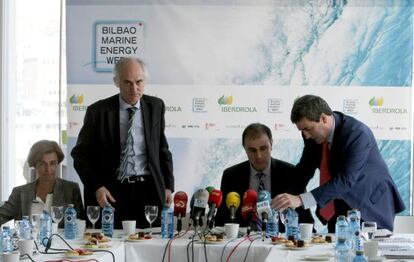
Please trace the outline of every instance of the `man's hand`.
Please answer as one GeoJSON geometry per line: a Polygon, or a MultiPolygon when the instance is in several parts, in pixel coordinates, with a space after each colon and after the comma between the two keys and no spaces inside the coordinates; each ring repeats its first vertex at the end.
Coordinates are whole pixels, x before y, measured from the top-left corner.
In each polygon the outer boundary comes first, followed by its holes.
{"type": "Polygon", "coordinates": [[[103,186],[99,188],[95,193],[98,204],[102,207],[104,207],[110,200],[113,204],[113,202],[117,202],[116,201],[112,196],[110,192],[106,189],[107,188],[103,186]]]}
{"type": "Polygon", "coordinates": [[[165,192],[165,197],[166,205],[169,206],[170,206],[170,203],[171,205],[173,199],[172,197],[172,193],[170,189],[166,189],[165,192]]]}
{"type": "Polygon", "coordinates": [[[299,196],[292,195],[287,193],[277,195],[275,198],[272,199],[272,208],[274,208],[280,211],[282,211],[290,207],[295,208],[299,207],[303,205],[302,200],[299,196]]]}

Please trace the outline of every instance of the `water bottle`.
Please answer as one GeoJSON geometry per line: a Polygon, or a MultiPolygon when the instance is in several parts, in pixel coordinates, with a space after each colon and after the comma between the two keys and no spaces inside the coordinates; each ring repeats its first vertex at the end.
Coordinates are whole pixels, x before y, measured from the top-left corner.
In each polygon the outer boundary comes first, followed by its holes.
{"type": "Polygon", "coordinates": [[[77,213],[75,209],[73,204],[69,204],[66,210],[65,209],[64,220],[64,237],[67,239],[74,239],[76,238],[77,228],[77,213]]]}
{"type": "Polygon", "coordinates": [[[40,242],[43,246],[46,246],[47,240],[48,239],[51,237],[52,233],[52,220],[50,214],[46,211],[44,209],[40,217],[40,230],[39,234],[40,242]]]}
{"type": "Polygon", "coordinates": [[[336,245],[337,247],[339,239],[345,239],[345,244],[349,246],[350,248],[349,237],[349,233],[348,224],[347,220],[345,216],[341,215],[342,216],[338,216],[337,221],[335,227],[336,245]]]}
{"type": "Polygon", "coordinates": [[[29,216],[23,216],[21,221],[20,224],[19,230],[19,234],[22,240],[23,239],[27,240],[31,239],[31,228],[29,216]]]}
{"type": "Polygon", "coordinates": [[[337,244],[335,248],[335,261],[338,262],[350,262],[351,260],[351,254],[349,248],[349,247],[346,242],[346,239],[341,237],[342,238],[337,239],[337,244]]]}
{"type": "Polygon", "coordinates": [[[353,251],[363,250],[362,246],[361,229],[356,217],[351,215],[349,225],[348,224],[349,229],[349,232],[351,247],[353,251]]]}
{"type": "Polygon", "coordinates": [[[293,236],[295,240],[299,240],[300,239],[299,226],[298,217],[298,213],[292,208],[288,208],[286,214],[285,213],[286,218],[285,222],[286,232],[286,239],[288,239],[293,236]]]}
{"type": "Polygon", "coordinates": [[[272,212],[270,217],[269,218],[266,230],[266,236],[270,238],[276,236],[278,236],[279,232],[279,214],[278,210],[274,209],[272,209],[272,212]]]}
{"type": "Polygon", "coordinates": [[[364,255],[364,251],[362,250],[358,250],[356,251],[356,255],[353,259],[352,262],[367,262],[367,259],[362,255],[364,255]]]}
{"type": "Polygon", "coordinates": [[[114,211],[111,205],[108,203],[102,210],[102,231],[105,236],[112,237],[114,228],[114,211]]]}
{"type": "Polygon", "coordinates": [[[162,209],[161,216],[161,235],[163,239],[169,238],[173,238],[174,232],[174,228],[173,211],[170,207],[166,206],[162,209]]]}
{"type": "Polygon", "coordinates": [[[355,217],[355,220],[356,218],[358,224],[360,225],[361,215],[360,211],[357,209],[352,209],[350,210],[349,210],[347,214],[348,222],[349,223],[351,218],[354,217],[355,217]]]}
{"type": "Polygon", "coordinates": [[[11,252],[13,251],[12,242],[12,235],[11,230],[9,226],[3,226],[2,235],[2,252],[11,252]]]}

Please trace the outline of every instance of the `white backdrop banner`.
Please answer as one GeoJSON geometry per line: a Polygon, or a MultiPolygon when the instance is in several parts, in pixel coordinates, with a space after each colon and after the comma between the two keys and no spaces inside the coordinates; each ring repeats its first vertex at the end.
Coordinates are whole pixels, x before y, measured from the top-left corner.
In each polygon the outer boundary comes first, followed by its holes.
{"type": "MultiPolygon", "coordinates": [[[[67,70],[68,92],[68,149],[74,148],[87,105],[118,92],[112,81],[112,65],[122,56],[140,57],[146,62],[150,77],[146,86],[146,93],[162,98],[166,104],[166,132],[173,156],[177,191],[182,190],[192,194],[195,189],[211,185],[219,188],[223,169],[246,159],[241,143],[241,132],[251,122],[262,122],[272,129],[275,141],[272,156],[295,164],[299,159],[303,145],[299,132],[290,121],[290,112],[294,99],[305,94],[316,94],[325,98],[334,110],[342,111],[366,123],[374,132],[382,154],[406,203],[410,207],[412,147],[412,65],[413,35],[412,18],[413,6],[409,0],[391,4],[387,1],[369,0],[355,1],[294,1],[274,0],[248,1],[206,1],[196,0],[154,1],[67,0],[67,70]]],[[[80,181],[72,166],[72,159],[68,159],[70,179],[80,181]]],[[[311,181],[309,189],[316,185],[311,181]]]]}

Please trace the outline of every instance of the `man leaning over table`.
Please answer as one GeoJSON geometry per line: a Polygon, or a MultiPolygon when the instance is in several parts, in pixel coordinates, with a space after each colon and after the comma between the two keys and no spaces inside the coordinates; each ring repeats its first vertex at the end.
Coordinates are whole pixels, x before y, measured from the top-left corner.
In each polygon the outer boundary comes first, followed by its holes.
{"type": "Polygon", "coordinates": [[[323,224],[328,224],[328,232],[335,232],[336,218],[340,215],[346,215],[349,209],[356,208],[361,211],[361,220],[366,221],[376,221],[378,228],[393,230],[395,214],[404,210],[405,206],[395,185],[389,173],[387,166],[380,153],[373,133],[366,125],[354,118],[339,112],[333,112],[325,100],[320,97],[312,95],[306,95],[295,100],[291,113],[291,120],[301,132],[305,144],[301,158],[296,167],[295,174],[297,182],[306,185],[313,176],[316,169],[320,168],[321,178],[320,186],[306,193],[295,195],[286,193],[278,195],[273,199],[272,206],[281,209],[303,206],[307,208],[317,205],[317,215],[323,224]]]}
{"type": "MultiPolygon", "coordinates": [[[[143,228],[149,226],[144,214],[144,205],[157,205],[160,211],[165,202],[169,205],[172,201],[172,193],[174,186],[173,167],[172,158],[164,131],[165,125],[165,105],[161,99],[144,94],[146,79],[146,69],[144,63],[136,58],[121,58],[114,68],[114,83],[119,88],[120,93],[90,105],[87,109],[83,125],[76,144],[71,153],[74,160],[74,166],[84,185],[85,206],[98,204],[102,207],[109,202],[115,209],[115,228],[122,228],[121,221],[126,220],[137,220],[137,227],[143,228]]],[[[159,216],[153,225],[159,225],[159,216]]]]}

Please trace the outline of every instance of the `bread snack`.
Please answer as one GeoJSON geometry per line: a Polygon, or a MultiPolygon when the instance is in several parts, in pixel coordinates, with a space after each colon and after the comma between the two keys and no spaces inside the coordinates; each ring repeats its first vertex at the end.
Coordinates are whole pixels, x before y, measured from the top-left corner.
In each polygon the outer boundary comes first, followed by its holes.
{"type": "Polygon", "coordinates": [[[92,253],[94,252],[84,249],[72,249],[74,250],[69,250],[65,252],[65,256],[86,256],[94,254],[92,253]]]}
{"type": "Polygon", "coordinates": [[[286,238],[282,237],[273,236],[271,239],[272,243],[275,244],[285,244],[289,241],[286,238]]]}

